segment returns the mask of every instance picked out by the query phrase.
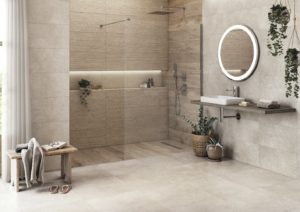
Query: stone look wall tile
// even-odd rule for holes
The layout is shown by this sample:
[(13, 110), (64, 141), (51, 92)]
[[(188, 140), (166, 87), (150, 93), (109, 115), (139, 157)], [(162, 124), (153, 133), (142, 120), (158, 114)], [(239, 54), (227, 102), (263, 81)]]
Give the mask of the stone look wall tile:
[[(105, 53), (105, 43), (105, 39), (106, 33), (102, 32), (75, 32), (74, 30), (72, 38), (70, 40), (70, 51), (74, 51), (74, 55), (77, 51), (80, 52), (87, 52), (90, 50), (97, 50), (97, 51), (101, 56), (101, 53)], [(90, 42), (93, 41), (95, 42)]]
[(69, 49), (69, 26), (66, 24), (37, 24), (35, 23), (33, 24), (29, 22), (28, 27), (29, 48), (35, 48), (54, 49), (52, 48), (59, 49)]
[[(281, 58), (275, 58), (270, 55), (266, 47), (266, 38), (269, 24), (267, 18), (267, 14), (270, 7), (274, 2), (270, 0), (264, 1), (255, 0), (251, 1), (229, 0), (204, 0), (203, 5), (204, 41), (204, 70), (203, 74), (204, 90), (204, 95), (215, 95), (226, 94), (225, 89), (237, 84), (241, 89), (241, 95), (250, 99), (256, 101), (262, 98), (276, 100), (283, 104), (294, 106), (299, 111), (299, 101), (292, 98), (288, 99), (285, 97), (284, 74), (284, 60)], [(221, 124), (220, 128), (227, 155), (241, 161), (293, 177), (298, 176), (300, 164), (298, 155), (299, 149), (299, 112), (291, 114), (261, 115), (255, 114), (241, 113), (242, 117), (241, 121), (231, 120), (233, 119), (226, 120)], [(231, 25), (242, 23), (252, 28), (258, 39), (260, 46), (260, 61), (254, 74), (248, 80), (241, 82), (232, 82), (223, 75), (220, 70), (217, 58), (217, 52), (219, 40), (224, 31)], [(300, 11), (297, 11), (299, 17)]]
[(32, 48), (29, 53), (29, 68), (31, 73), (37, 73), (35, 72), (44, 73), (68, 73), (69, 71), (69, 60), (66, 60), (66, 58), (69, 58), (69, 50), (67, 49), (34, 49)]
[[(168, 93), (166, 88), (155, 88), (151, 89), (126, 89), (102, 90), (92, 91), (92, 93), (88, 98), (88, 107), (80, 105), (79, 96), (79, 91), (71, 91), (71, 105), (70, 112), (71, 120), (70, 124), (71, 132), (71, 143), (80, 148), (89, 148), (128, 143), (132, 143), (159, 140), (163, 140), (168, 138), (168, 106), (165, 102)], [(165, 101), (159, 101), (163, 99)]]
[(179, 89), (183, 83), (180, 77), (182, 73), (185, 73), (187, 77), (187, 81), (186, 81), (188, 88), (187, 96), (180, 96), (181, 100), (181, 114), (193, 119), (197, 116), (198, 110), (198, 106), (190, 104), (190, 100), (199, 99), (200, 93), (200, 25), (202, 22), (202, 0), (169, 0), (169, 6), (180, 6), (186, 8), (184, 16), (181, 10), (169, 15), (169, 37), (168, 41), (169, 51), (169, 70), (165, 80), (168, 84), (169, 88), (169, 130), (170, 138), (179, 140), (190, 145), (191, 136), (190, 135), (191, 130), (181, 116), (176, 116), (175, 105), (175, 81), (173, 77), (173, 66), (176, 62), (178, 69), (178, 84)]
[[(65, 0), (55, 0), (51, 1), (45, 0), (27, 0), (29, 55), (30, 87), (31, 93), (32, 125), (32, 135), (42, 144), (50, 143), (54, 140), (60, 140), (69, 141), (69, 1)], [(52, 157), (46, 160), (46, 170), (58, 169), (59, 165), (59, 157)]]
[(70, 3), (70, 9), (71, 11), (80, 12), (85, 13), (83, 12), (90, 13), (104, 13), (105, 11), (106, 4), (106, 0), (71, 0)]
[(69, 121), (69, 114), (68, 116), (69, 111), (67, 107), (57, 107), (57, 105), (68, 105), (68, 100), (64, 97), (55, 97), (53, 98), (33, 99), (32, 102), (32, 115), (34, 118), (33, 120), (35, 124), (35, 122), (42, 123), (56, 121)]
[(69, 25), (69, 12), (65, 12), (69, 10), (69, 1), (67, 0), (52, 0), (47, 2), (39, 0), (29, 0), (27, 1), (28, 15), (28, 22), (33, 23), (37, 23), (58, 24), (64, 24)]
[(58, 97), (69, 97), (69, 92), (65, 92), (69, 90), (69, 77), (68, 73), (56, 73), (40, 72), (38, 73), (32, 73), (31, 75), (31, 79), (33, 83), (32, 82), (30, 86), (31, 88), (31, 97), (34, 99), (38, 99)]
[(262, 146), (259, 146), (259, 166), (266, 169), (283, 174), (288, 176), (295, 177), (299, 176), (299, 173), (296, 172), (300, 170), (298, 170), (297, 167), (299, 161), (297, 160), (298, 156), (298, 152), (286, 151), (284, 151), (280, 149), (271, 148)]
[[(152, 1), (148, 0), (138, 1), (132, 0), (128, 1), (114, 0), (90, 0), (86, 1), (78, 0), (70, 0), (71, 19), (71, 32), (70, 36), (71, 40), (71, 52), (70, 54), (71, 70), (153, 70), (167, 70), (168, 56), (167, 28), (168, 20), (168, 16), (163, 16), (147, 15), (148, 12), (159, 9), (162, 4), (167, 4), (167, 0), (161, 1)], [(98, 25), (131, 18), (131, 22), (123, 22), (100, 29)]]

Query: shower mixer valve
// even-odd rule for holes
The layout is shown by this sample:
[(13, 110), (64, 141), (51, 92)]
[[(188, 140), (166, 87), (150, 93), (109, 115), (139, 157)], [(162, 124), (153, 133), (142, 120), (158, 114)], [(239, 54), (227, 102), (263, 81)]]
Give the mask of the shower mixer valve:
[(185, 83), (181, 86), (180, 90), (182, 95), (185, 96), (187, 95), (187, 88), (188, 88), (186, 83)]

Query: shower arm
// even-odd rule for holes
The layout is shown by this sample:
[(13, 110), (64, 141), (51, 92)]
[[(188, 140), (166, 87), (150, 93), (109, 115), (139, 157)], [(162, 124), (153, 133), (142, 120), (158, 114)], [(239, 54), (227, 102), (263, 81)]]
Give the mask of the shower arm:
[(105, 26), (111, 25), (123, 22), (127, 21), (131, 21), (131, 19), (129, 18), (122, 20), (109, 23), (100, 25), (99, 27), (102, 28)]

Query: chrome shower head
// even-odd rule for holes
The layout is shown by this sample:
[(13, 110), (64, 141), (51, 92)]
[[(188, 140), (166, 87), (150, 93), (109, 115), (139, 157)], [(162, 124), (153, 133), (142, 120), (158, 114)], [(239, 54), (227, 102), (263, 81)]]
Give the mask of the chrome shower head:
[(168, 11), (164, 11), (160, 10), (162, 11), (156, 11), (148, 13), (148, 14), (157, 15), (166, 15), (174, 13), (175, 12)]
[(183, 7), (169, 7), (161, 6), (160, 10), (151, 12), (147, 14), (160, 15), (168, 15), (174, 13), (176, 12), (172, 10), (176, 9), (180, 9), (185, 10), (185, 8)]

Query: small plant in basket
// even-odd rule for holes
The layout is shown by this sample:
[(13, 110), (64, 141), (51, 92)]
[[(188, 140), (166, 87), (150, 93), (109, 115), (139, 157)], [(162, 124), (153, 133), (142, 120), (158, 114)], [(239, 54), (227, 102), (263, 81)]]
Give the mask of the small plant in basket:
[(213, 129), (213, 124), (217, 121), (217, 117), (208, 117), (204, 116), (204, 110), (202, 104), (199, 109), (198, 117), (198, 121), (194, 122), (188, 119), (184, 116), (183, 117), (186, 122), (192, 127), (192, 135), (193, 133), (192, 142), (194, 151), (196, 155), (197, 156), (201, 157), (205, 157), (207, 155), (206, 151), (206, 147), (208, 143), (210, 136), (209, 136), (211, 133)]

